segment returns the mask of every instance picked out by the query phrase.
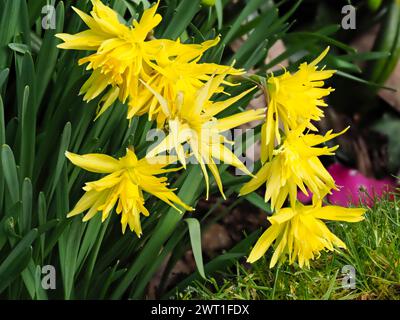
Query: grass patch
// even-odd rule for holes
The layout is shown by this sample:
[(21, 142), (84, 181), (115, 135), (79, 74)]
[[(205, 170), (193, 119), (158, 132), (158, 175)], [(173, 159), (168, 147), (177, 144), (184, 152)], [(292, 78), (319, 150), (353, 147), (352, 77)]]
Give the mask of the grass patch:
[[(289, 266), (285, 264), (270, 270), (268, 266), (271, 256), (271, 251), (256, 263), (252, 265), (237, 263), (236, 267), (218, 274), (206, 281), (196, 282), (185, 290), (177, 294), (177, 299), (324, 299), (400, 299), (400, 195), (393, 195), (392, 199), (386, 198), (375, 202), (375, 206), (367, 212), (365, 220), (359, 223), (329, 223), (330, 229), (345, 242), (349, 249), (333, 252), (323, 252), (320, 258), (312, 262), (310, 269), (300, 269), (296, 264)], [(346, 266), (353, 266), (355, 271), (355, 288), (342, 287), (344, 283), (349, 284), (343, 269)]]

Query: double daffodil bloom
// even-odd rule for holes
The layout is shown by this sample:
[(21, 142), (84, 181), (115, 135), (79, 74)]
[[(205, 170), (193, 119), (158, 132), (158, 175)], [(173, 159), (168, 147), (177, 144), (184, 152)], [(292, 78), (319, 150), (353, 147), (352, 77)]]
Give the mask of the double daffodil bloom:
[(156, 147), (148, 152), (147, 156), (151, 157), (164, 152), (175, 150), (178, 158), (185, 168), (187, 155), (183, 146), (187, 143), (192, 154), (200, 165), (203, 172), (206, 183), (207, 191), (207, 199), (209, 192), (209, 180), (206, 165), (213, 175), (220, 191), (224, 198), (222, 182), (214, 159), (233, 166), (241, 170), (247, 174), (251, 174), (246, 167), (231, 150), (224, 145), (224, 143), (233, 143), (225, 138), (222, 133), (240, 125), (255, 120), (260, 120), (264, 118), (265, 110), (261, 109), (244, 111), (228, 117), (219, 119), (215, 118), (216, 115), (227, 108), (253, 90), (253, 88), (242, 93), (234, 97), (221, 101), (214, 102), (210, 100), (215, 92), (220, 92), (221, 85), (224, 81), (225, 75), (219, 75), (212, 78), (193, 95), (184, 94), (178, 93), (172, 104), (167, 101), (157, 92), (152, 88), (146, 84), (148, 88), (155, 96), (158, 100), (167, 118), (168, 134)]
[(66, 34), (57, 34), (56, 36), (65, 42), (57, 46), (62, 49), (95, 50), (95, 53), (79, 60), (79, 64), (88, 63), (86, 70), (94, 70), (81, 89), (80, 94), (84, 94), (84, 101), (90, 101), (106, 91), (101, 100), (99, 115), (105, 111), (114, 102), (119, 98), (124, 103), (129, 95), (134, 94), (139, 82), (139, 78), (146, 76), (150, 70), (147, 62), (154, 58), (163, 43), (156, 41), (147, 41), (147, 37), (154, 27), (160, 23), (161, 19), (160, 14), (155, 14), (158, 4), (147, 10), (143, 14), (140, 22), (134, 21), (132, 28), (120, 22), (118, 14), (99, 0), (91, 0), (93, 7), (90, 16), (76, 8), (73, 8), (90, 29), (74, 35)]
[(247, 261), (252, 263), (260, 259), (274, 242), (274, 252), (270, 262), (271, 269), (279, 260), (284, 260), (288, 255), (289, 265), (297, 260), (300, 267), (306, 266), (310, 267), (310, 260), (319, 257), (322, 250), (328, 250), (333, 251), (335, 247), (342, 248), (346, 248), (346, 245), (336, 236), (331, 232), (322, 220), (326, 220), (352, 222), (358, 222), (364, 219), (364, 214), (366, 210), (361, 208), (345, 208), (337, 206), (321, 206), (321, 203), (311, 206), (307, 206), (297, 203), (294, 207), (278, 210), (273, 216), (268, 218), (272, 225), (261, 236), (252, 250)]
[(280, 128), (287, 132), (295, 129), (300, 125), (306, 124), (307, 128), (316, 132), (317, 130), (310, 121), (320, 120), (324, 113), (320, 107), (328, 106), (322, 99), (334, 91), (332, 88), (323, 88), (325, 80), (331, 77), (335, 72), (335, 70), (318, 70), (317, 64), (325, 57), (329, 50), (329, 46), (319, 57), (309, 64), (303, 62), (296, 73), (292, 74), (286, 71), (282, 75), (269, 77), (267, 85), (269, 100), (266, 121), (262, 128), (261, 158), (263, 162), (271, 159), (273, 150), (275, 146), (281, 144), (281, 137)]
[[(156, 63), (152, 65), (156, 72), (146, 83), (150, 87), (157, 92), (171, 105), (174, 101), (178, 93), (183, 91), (185, 95), (195, 95), (198, 90), (214, 75), (226, 74), (227, 72), (231, 75), (239, 75), (244, 73), (243, 70), (239, 70), (225, 66), (211, 63), (197, 63), (201, 57), (200, 53), (217, 44), (220, 38), (215, 39), (204, 42), (200, 45), (204, 48), (197, 52), (193, 51), (195, 55), (191, 54), (178, 54), (172, 57), (170, 52), (165, 50), (158, 55)], [(134, 114), (141, 115), (147, 112), (150, 120), (156, 119), (159, 128), (163, 127), (167, 116), (163, 112), (158, 100), (152, 93), (144, 87), (140, 92), (138, 99), (131, 100), (129, 104), (129, 109), (128, 118), (131, 118)], [(230, 85), (229, 81), (223, 84)]]
[(89, 29), (74, 35), (62, 33), (55, 35), (65, 42), (57, 46), (63, 49), (88, 50), (97, 52), (79, 60), (80, 65), (87, 63), (86, 69), (93, 72), (81, 88), (80, 94), (84, 94), (84, 101), (90, 101), (101, 95), (97, 117), (104, 113), (118, 98), (123, 104), (129, 99), (129, 119), (137, 112), (137, 106), (143, 103), (142, 93), (144, 89), (139, 80), (150, 81), (160, 71), (154, 69), (160, 56), (170, 60), (178, 56), (189, 57), (201, 57), (202, 53), (211, 46), (216, 44), (219, 39), (207, 41), (202, 44), (183, 44), (178, 41), (163, 39), (158, 40), (151, 37), (152, 30), (161, 22), (162, 16), (156, 13), (159, 3), (144, 11), (139, 22), (134, 19), (132, 27), (121, 23), (117, 13), (99, 0), (91, 0), (93, 7), (90, 16), (76, 8), (73, 8)]
[(290, 131), (280, 147), (274, 150), (272, 160), (263, 164), (262, 168), (258, 171), (254, 178), (242, 187), (240, 191), (241, 196), (247, 194), (257, 189), (266, 182), (265, 202), (271, 200), (271, 209), (279, 210), (283, 205), (288, 196), (293, 207), (296, 203), (298, 187), (305, 195), (308, 195), (307, 187), (311, 191), (316, 199), (321, 199), (333, 189), (337, 190), (334, 179), (324, 167), (318, 157), (325, 155), (333, 155), (338, 146), (330, 147), (317, 147), (317, 145), (328, 141), (344, 133), (347, 129), (334, 135), (330, 129), (324, 136), (313, 134), (303, 134), (304, 126), (295, 130)]
[(66, 157), (75, 165), (91, 172), (108, 174), (106, 176), (96, 181), (86, 183), (84, 189), (85, 193), (67, 217), (71, 217), (87, 211), (86, 215), (83, 217), (83, 221), (89, 220), (100, 211), (102, 212), (102, 222), (108, 217), (112, 209), (117, 205), (116, 213), (121, 215), (122, 232), (125, 232), (127, 225), (129, 225), (130, 230), (135, 232), (139, 238), (142, 233), (140, 218), (141, 214), (148, 217), (149, 213), (144, 205), (145, 201), (143, 195), (143, 191), (155, 196), (177, 210), (181, 212), (177, 205), (187, 210), (194, 210), (183, 202), (168, 186), (167, 177), (155, 177), (158, 175), (173, 171), (180, 169), (163, 169), (170, 163), (175, 161), (174, 157), (167, 157), (161, 156), (148, 159), (146, 158), (138, 160), (135, 154), (132, 150), (128, 149), (126, 155), (120, 159), (116, 159), (107, 155), (101, 154), (94, 154), (78, 155), (70, 152), (66, 152)]

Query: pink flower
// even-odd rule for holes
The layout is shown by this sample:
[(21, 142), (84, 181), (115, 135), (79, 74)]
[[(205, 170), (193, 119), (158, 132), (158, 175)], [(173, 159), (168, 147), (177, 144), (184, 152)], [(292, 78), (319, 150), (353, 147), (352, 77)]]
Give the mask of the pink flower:
[[(365, 176), (357, 170), (346, 167), (339, 163), (335, 163), (328, 167), (329, 174), (331, 174), (340, 190), (338, 191), (333, 190), (331, 195), (327, 196), (328, 201), (333, 204), (342, 206), (355, 205), (359, 205), (361, 199), (361, 203), (370, 207), (374, 204), (374, 199), (382, 197), (385, 193), (390, 192), (395, 190), (396, 186), (394, 179), (388, 177), (380, 180), (372, 178), (369, 178)], [(309, 191), (309, 196), (304, 195), (300, 190), (298, 196), (299, 201), (305, 204), (312, 202), (312, 195)]]
[(388, 177), (380, 180), (366, 177), (357, 170), (345, 167), (339, 163), (335, 163), (330, 166), (328, 170), (341, 190), (337, 191), (333, 190), (332, 194), (328, 196), (328, 200), (333, 204), (344, 206), (346, 206), (350, 204), (357, 205), (361, 202), (368, 206), (372, 206), (375, 198), (380, 198), (382, 195), (395, 189), (395, 181), (391, 178)]

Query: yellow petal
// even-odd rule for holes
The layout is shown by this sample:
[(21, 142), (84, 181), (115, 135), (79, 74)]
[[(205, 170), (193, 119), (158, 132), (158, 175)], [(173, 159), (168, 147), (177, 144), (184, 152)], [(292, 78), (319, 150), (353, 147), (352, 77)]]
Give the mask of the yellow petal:
[(253, 263), (256, 261), (261, 258), (271, 245), (275, 239), (279, 236), (279, 234), (283, 228), (282, 225), (273, 225), (268, 228), (258, 240), (251, 252), (246, 262)]
[(98, 24), (96, 22), (93, 18), (77, 8), (73, 6), (72, 7), (72, 8), (79, 16), (90, 29), (92, 29), (92, 30), (100, 33), (102, 29), (98, 28)]
[(105, 112), (118, 98), (120, 90), (118, 87), (114, 87), (106, 94), (101, 98), (99, 105), (100, 109), (97, 114), (95, 118), (95, 120)]
[(281, 224), (291, 219), (296, 215), (296, 211), (291, 208), (283, 208), (285, 209), (281, 209), (274, 214), (273, 216), (268, 218), (269, 221), (273, 224)]
[(218, 168), (214, 162), (210, 159), (208, 164), (207, 165), (213, 175), (220, 192), (223, 198), (226, 200), (226, 197), (223, 191), (223, 186), (221, 178), (219, 173)]
[(277, 263), (279, 258), (283, 255), (286, 248), (287, 242), (287, 237), (289, 226), (287, 225), (286, 224), (284, 232), (281, 237), (276, 241), (279, 241), (278, 245), (276, 247), (270, 262), (270, 268), (273, 268), (276, 264)]
[(144, 81), (140, 80), (143, 85), (156, 97), (162, 108), (162, 109), (166, 116), (170, 116), (170, 110), (168, 104), (168, 103), (161, 94), (160, 94), (156, 91)]
[(216, 145), (212, 145), (211, 148), (211, 156), (216, 159), (218, 159), (225, 163), (233, 166), (239, 169), (245, 173), (246, 174), (252, 176), (252, 174), (236, 155), (225, 146), (222, 144), (218, 144)]
[(222, 101), (218, 101), (212, 104), (209, 109), (206, 109), (206, 113), (211, 116), (215, 116), (217, 114), (221, 112), (238, 101), (252, 91), (257, 88), (256, 86), (254, 87), (249, 89), (233, 97)]
[(245, 195), (256, 190), (257, 189), (263, 184), (267, 181), (267, 177), (269, 176), (271, 165), (271, 163), (267, 163), (262, 166), (262, 167), (256, 174), (254, 178), (253, 178), (248, 182), (244, 185), (242, 187), (240, 190), (240, 195)]
[(102, 35), (97, 34), (90, 30), (88, 30), (72, 35), (64, 33), (61, 33), (54, 35), (58, 38), (64, 41), (64, 43), (57, 45), (58, 48), (63, 49), (87, 50), (96, 50), (101, 44), (105, 39)]
[(317, 208), (313, 209), (312, 212), (313, 216), (320, 219), (331, 220), (336, 221), (357, 222), (361, 221), (365, 219), (363, 215), (364, 215), (367, 209), (359, 208), (348, 208), (337, 206), (323, 206), (325, 207)]
[(326, 56), (330, 49), (329, 45), (315, 60), (310, 63), (310, 66), (315, 66), (321, 61), (322, 61), (325, 56)]
[(102, 154), (90, 154), (80, 155), (76, 154), (66, 151), (65, 156), (75, 165), (84, 169), (88, 171), (99, 173), (109, 173), (120, 170), (120, 165), (118, 161), (112, 157)]
[(101, 193), (94, 191), (89, 191), (84, 194), (75, 206), (73, 210), (68, 213), (67, 216), (68, 218), (79, 214), (85, 211), (94, 205), (94, 203), (98, 200), (101, 195)]
[(221, 132), (234, 128), (246, 123), (257, 120), (261, 120), (265, 118), (264, 112), (265, 114), (265, 109), (257, 109), (255, 110), (250, 110), (246, 111), (227, 117), (218, 120), (218, 130)]

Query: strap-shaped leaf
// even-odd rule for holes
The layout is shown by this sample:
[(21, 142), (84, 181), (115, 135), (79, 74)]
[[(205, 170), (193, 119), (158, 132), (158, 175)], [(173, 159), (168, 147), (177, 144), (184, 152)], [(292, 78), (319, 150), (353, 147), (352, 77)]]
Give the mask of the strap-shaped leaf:
[(205, 279), (206, 278), (204, 270), (203, 258), (202, 255), (201, 234), (201, 230), (199, 221), (195, 218), (187, 218), (185, 220), (188, 225), (190, 237), (191, 244), (194, 257), (199, 274)]
[(17, 202), (20, 198), (20, 190), (18, 176), (17, 172), (17, 168), (12, 150), (8, 145), (3, 145), (1, 151), (1, 160), (4, 177), (10, 194), (11, 199), (13, 204)]
[(167, 28), (163, 35), (164, 38), (176, 39), (178, 37), (183, 33), (186, 28), (190, 23), (194, 16), (200, 8), (200, 0), (182, 0), (176, 9), (175, 15), (174, 15)]
[(14, 248), (0, 266), (0, 293), (17, 277), (19, 276), (22, 271), (26, 268), (31, 258), (32, 253), (32, 249), (31, 244), (36, 238), (38, 234), (38, 229), (32, 229)]

